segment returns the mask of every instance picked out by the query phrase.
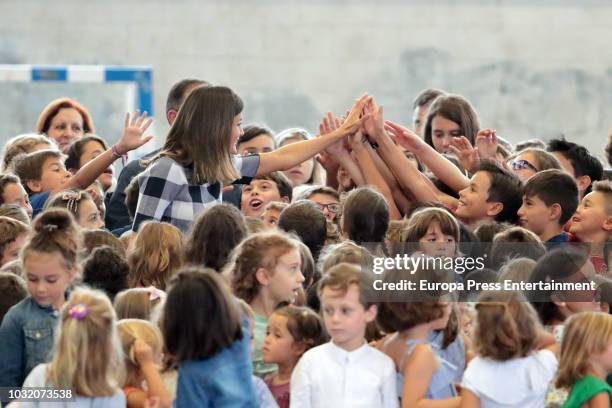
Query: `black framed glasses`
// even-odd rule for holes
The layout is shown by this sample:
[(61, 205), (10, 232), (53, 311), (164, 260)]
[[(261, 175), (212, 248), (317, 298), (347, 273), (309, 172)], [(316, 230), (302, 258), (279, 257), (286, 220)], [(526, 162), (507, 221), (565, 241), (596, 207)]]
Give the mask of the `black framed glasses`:
[(339, 213), (341, 209), (341, 205), (336, 203), (325, 204), (315, 203), (322, 211), (326, 208), (327, 208), (328, 212), (332, 213), (337, 214)]

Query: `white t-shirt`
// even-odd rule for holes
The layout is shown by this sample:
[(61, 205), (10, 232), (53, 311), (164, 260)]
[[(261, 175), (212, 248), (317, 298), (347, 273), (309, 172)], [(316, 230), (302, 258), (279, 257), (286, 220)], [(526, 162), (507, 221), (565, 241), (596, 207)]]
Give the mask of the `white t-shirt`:
[(481, 408), (539, 408), (544, 407), (546, 394), (549, 383), (554, 379), (558, 364), (555, 354), (548, 350), (540, 350), (532, 353), (526, 357), (501, 362), (486, 358), (476, 357), (469, 364), (465, 372), (461, 386), (469, 390), (479, 398)]
[(356, 408), (360, 407), (375, 408), (396, 408), (399, 404), (396, 387), (396, 375), (394, 363), (388, 356), (364, 343), (361, 347), (349, 353), (330, 342), (309, 350), (303, 355), (292, 373), (291, 382), (290, 404), (291, 408), (341, 408), (345, 407)]
[[(25, 402), (15, 401), (8, 405), (7, 408), (41, 408), (45, 407), (62, 408), (114, 408), (126, 406), (126, 399), (122, 390), (118, 388), (116, 393), (112, 396), (98, 397), (85, 397), (77, 396), (72, 400), (68, 400), (64, 402)], [(46, 387), (50, 386), (46, 382), (46, 372), (47, 364), (38, 364), (30, 373), (24, 381), (23, 387)]]

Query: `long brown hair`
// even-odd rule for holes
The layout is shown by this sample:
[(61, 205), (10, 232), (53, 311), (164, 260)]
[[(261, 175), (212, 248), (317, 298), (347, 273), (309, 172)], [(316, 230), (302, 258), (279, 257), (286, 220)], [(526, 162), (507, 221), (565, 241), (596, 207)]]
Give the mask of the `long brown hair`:
[(433, 147), (432, 134), (432, 122), (434, 117), (438, 115), (442, 117), (458, 124), (463, 135), (474, 145), (476, 137), (480, 127), (479, 119), (475, 110), (468, 100), (459, 95), (448, 94), (439, 97), (434, 100), (429, 109), (423, 133), (424, 141)]
[(168, 281), (183, 264), (183, 244), (181, 231), (171, 224), (154, 221), (149, 221), (142, 224), (138, 232), (133, 252), (128, 257), (128, 263), (130, 267), (129, 283), (130, 287), (154, 285), (156, 288), (164, 290)]
[(232, 181), (239, 178), (239, 174), (232, 163), (229, 145), (232, 126), (235, 116), (241, 113), (243, 109), (243, 102), (230, 88), (217, 86), (195, 88), (189, 95), (181, 107), (174, 123), (167, 136), (165, 144), (158, 157), (168, 156), (185, 166), (193, 166), (193, 184), (211, 183), (219, 181)]

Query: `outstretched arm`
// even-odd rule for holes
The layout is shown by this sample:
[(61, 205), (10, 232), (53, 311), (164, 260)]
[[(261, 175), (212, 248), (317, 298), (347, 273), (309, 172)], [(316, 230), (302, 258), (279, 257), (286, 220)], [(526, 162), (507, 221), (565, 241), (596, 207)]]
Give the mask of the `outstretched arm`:
[(272, 152), (260, 154), (260, 163), (257, 171), (257, 175), (267, 174), (273, 171), (286, 170), (310, 158), (350, 134), (354, 133), (361, 125), (365, 105), (370, 101), (371, 97), (365, 94), (357, 100), (341, 127), (327, 134), (315, 138), (311, 140), (298, 142), (286, 145)]
[(372, 147), (366, 142), (362, 140), (363, 136), (361, 132), (357, 132), (356, 134), (350, 136), (351, 146), (356, 157), (363, 174), (365, 175), (366, 183), (372, 185), (377, 188), (384, 197), (387, 202), (389, 209), (389, 215), (391, 220), (397, 220), (401, 219), (401, 215), (395, 203), (391, 190), (383, 177), (377, 168), (372, 157), (374, 153)]
[(130, 114), (126, 112), (124, 123), (124, 128), (123, 133), (118, 143), (86, 164), (63, 185), (62, 189), (78, 188), (83, 189), (89, 186), (115, 161), (120, 157), (130, 151), (138, 148), (152, 139), (152, 136), (143, 136), (144, 132), (148, 129), (152, 122), (151, 118), (147, 119), (147, 111), (139, 116), (138, 111), (130, 121)]
[(465, 188), (469, 185), (469, 180), (457, 167), (410, 130), (390, 121), (385, 121), (385, 128), (396, 140), (400, 144), (417, 155), (423, 164), (441, 181), (452, 189), (457, 192)]

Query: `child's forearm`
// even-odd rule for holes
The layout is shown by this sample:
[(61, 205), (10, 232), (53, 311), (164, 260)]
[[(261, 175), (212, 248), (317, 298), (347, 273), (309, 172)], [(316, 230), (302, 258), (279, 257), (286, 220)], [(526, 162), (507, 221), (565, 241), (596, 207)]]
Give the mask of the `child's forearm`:
[(282, 171), (287, 170), (311, 158), (345, 136), (345, 132), (341, 127), (325, 135), (316, 137), (310, 140), (291, 143), (269, 153), (261, 153), (259, 167), (257, 171), (257, 175), (263, 175), (275, 171)]
[(355, 184), (355, 185), (360, 186), (364, 185), (366, 183), (364, 175), (363, 175), (359, 166), (350, 154), (340, 155), (337, 159), (341, 167), (345, 169), (348, 173)]
[(457, 192), (465, 188), (469, 185), (469, 180), (454, 164), (439, 153), (432, 147), (426, 143), (423, 143), (421, 148), (416, 152), (414, 152), (424, 165), (441, 181), (452, 189)]
[(159, 397), (160, 403), (160, 408), (169, 408), (172, 402), (164, 384), (161, 376), (156, 366), (152, 363), (144, 363), (141, 367), (145, 380), (147, 384), (148, 392), (148, 397), (155, 396)]
[(461, 401), (461, 397), (454, 397), (446, 399), (438, 400), (434, 400), (424, 399), (414, 402), (415, 403), (407, 402), (405, 405), (402, 401), (402, 408), (459, 408)]
[(361, 168), (362, 172), (365, 176), (366, 182), (376, 187), (385, 198), (389, 208), (389, 216), (391, 220), (397, 220), (401, 218), (399, 211), (396, 206), (390, 189), (380, 172), (378, 170), (372, 158), (372, 152), (370, 152), (371, 147), (361, 144), (360, 146), (355, 148), (354, 151), (357, 157), (358, 163)]
[(62, 188), (63, 189), (68, 189), (75, 188), (82, 189), (86, 188), (92, 184), (119, 156), (115, 155), (112, 148), (107, 150), (89, 162), (79, 169), (76, 174), (69, 178)]
[(417, 171), (400, 150), (395, 145), (390, 138), (386, 136), (378, 138), (379, 151), (383, 159), (396, 177), (402, 187), (410, 192), (418, 202), (438, 201), (437, 195), (423, 179), (421, 173)]

